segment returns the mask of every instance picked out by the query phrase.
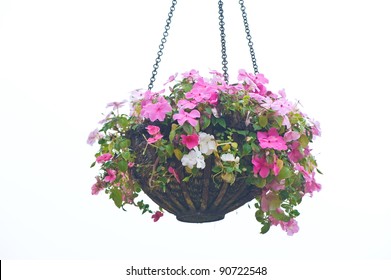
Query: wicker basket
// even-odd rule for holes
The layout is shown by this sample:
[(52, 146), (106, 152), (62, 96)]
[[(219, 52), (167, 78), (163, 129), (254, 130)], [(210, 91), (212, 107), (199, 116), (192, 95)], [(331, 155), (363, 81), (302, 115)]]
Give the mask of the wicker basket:
[[(214, 160), (213, 155), (208, 156), (205, 161), (206, 166), (197, 176), (193, 176), (188, 182), (183, 182), (171, 181), (164, 192), (160, 187), (151, 187), (150, 181), (154, 163), (158, 161), (154, 148), (148, 147), (143, 157), (137, 157), (136, 163), (146, 167), (141, 169), (132, 168), (132, 177), (139, 181), (142, 189), (153, 201), (167, 211), (175, 215), (178, 221), (193, 223), (213, 222), (224, 219), (226, 214), (240, 207), (261, 194), (261, 189), (253, 186), (249, 186), (246, 182), (246, 178), (237, 178), (233, 184), (223, 183), (217, 187), (212, 177), (212, 171)], [(145, 137), (149, 137), (145, 132), (146, 125), (141, 127), (137, 130), (128, 135), (131, 140), (131, 148), (139, 154), (144, 151), (146, 144)], [(167, 167), (171, 166), (176, 169), (180, 177), (184, 178), (185, 170), (180, 161), (173, 159), (167, 163)], [(168, 133), (160, 125), (163, 134)]]

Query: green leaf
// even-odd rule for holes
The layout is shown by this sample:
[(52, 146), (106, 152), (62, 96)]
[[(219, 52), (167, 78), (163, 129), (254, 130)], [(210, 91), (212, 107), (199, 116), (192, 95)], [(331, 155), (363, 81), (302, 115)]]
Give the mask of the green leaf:
[(128, 166), (126, 161), (122, 160), (118, 163), (119, 170), (123, 172), (126, 172), (128, 170)]
[(185, 94), (186, 93), (188, 92), (192, 89), (193, 85), (188, 83), (184, 83), (182, 86), (182, 88)]
[(130, 141), (126, 139), (127, 140), (122, 140), (119, 145), (121, 149), (125, 149), (129, 147), (130, 143)]
[(263, 234), (267, 233), (270, 229), (271, 225), (270, 223), (266, 223), (266, 225), (265, 223), (261, 229), (261, 234)]
[(186, 123), (184, 123), (183, 126), (183, 128), (187, 135), (192, 135), (193, 133), (193, 128), (190, 124)]
[(129, 161), (131, 156), (130, 152), (128, 151), (123, 153), (122, 152), (122, 156), (125, 160)]
[(301, 135), (301, 136), (298, 141), (299, 141), (299, 142), (301, 146), (301, 147), (306, 148), (308, 146), (309, 142), (309, 140), (307, 136), (305, 135)]
[(95, 161), (91, 164), (90, 168), (94, 167), (96, 165), (96, 161)]
[(174, 146), (171, 144), (169, 144), (165, 146), (165, 150), (166, 150), (169, 157), (173, 157), (172, 156), (174, 153)]
[(259, 222), (263, 222), (264, 220), (264, 213), (263, 211), (259, 209), (259, 211), (258, 209), (255, 213), (256, 220)]
[(224, 118), (217, 118), (217, 120), (216, 118), (217, 122), (221, 127), (226, 128), (226, 122)]
[(205, 115), (202, 115), (201, 119), (202, 121), (201, 129), (205, 129), (210, 126), (211, 121), (209, 117)]
[(250, 145), (247, 143), (246, 142), (243, 146), (243, 149), (242, 156), (248, 155), (252, 153), (252, 149), (251, 145)]
[(290, 215), (294, 217), (296, 217), (300, 215), (300, 212), (298, 210), (294, 210), (290, 212)]
[(253, 127), (255, 131), (258, 131), (262, 129), (262, 127), (261, 126), (257, 124), (253, 124)]
[(279, 179), (277, 180), (282, 180), (290, 177), (291, 175), (292, 177), (292, 173), (291, 171), (288, 167), (284, 166), (280, 171), (277, 177)]
[(259, 115), (258, 121), (259, 125), (263, 128), (267, 126), (268, 122), (268, 120), (267, 116), (261, 115), (260, 117)]
[(289, 198), (289, 192), (286, 190), (282, 190), (279, 192), (279, 196), (281, 200), (282, 201), (283, 201)]
[(214, 173), (218, 173), (221, 172), (222, 169), (221, 166), (216, 165), (212, 168), (212, 172)]
[(111, 192), (110, 197), (114, 202), (117, 207), (120, 208), (122, 205), (122, 194), (120, 190), (118, 189), (113, 189)]

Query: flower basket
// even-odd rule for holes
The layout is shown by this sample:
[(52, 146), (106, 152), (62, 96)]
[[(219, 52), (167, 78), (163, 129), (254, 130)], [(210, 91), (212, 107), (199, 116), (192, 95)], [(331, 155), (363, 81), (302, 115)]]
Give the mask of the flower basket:
[[(226, 83), (222, 74), (212, 70), (212, 78), (205, 78), (193, 69), (174, 82), (175, 76), (170, 77), (168, 92), (136, 91), (131, 94), (131, 101), (114, 102), (107, 105), (113, 109), (102, 122), (102, 128), (91, 133), (89, 139), (91, 145), (96, 139), (101, 146), (93, 165), (101, 163), (101, 172), (92, 188), (93, 195), (104, 190), (120, 209), (128, 204), (137, 206), (144, 213), (151, 213), (154, 220), (159, 220), (164, 210), (175, 215), (179, 221), (197, 223), (217, 221), (223, 219), (226, 214), (255, 199), (255, 214), (257, 221), (263, 224), (262, 233), (267, 232), (271, 225), (279, 225), (290, 234), (297, 232), (298, 227), (295, 219), (300, 213), (294, 208), (301, 203), (303, 196), (321, 190), (314, 177), (317, 165), (309, 147), (314, 137), (320, 134), (318, 125), (299, 110), (299, 104), (288, 101), (283, 90), (275, 94), (265, 88), (268, 81), (261, 73), (256, 75), (240, 70), (237, 84), (231, 85)], [(155, 212), (139, 197), (143, 192), (161, 207)], [(130, 114), (121, 112), (125, 104), (130, 104)]]
[[(300, 111), (299, 104), (288, 101), (284, 89), (274, 93), (266, 88), (268, 81), (258, 70), (243, 0), (239, 0), (253, 64), (254, 74), (240, 69), (237, 84), (229, 84), (223, 10), (223, 0), (218, 0), (223, 72), (211, 71), (211, 77), (202, 77), (196, 69), (183, 73), (181, 77), (171, 76), (162, 91), (152, 91), (153, 86), (177, 1), (173, 0), (168, 17), (149, 85), (146, 91), (137, 90), (131, 93), (130, 100), (107, 104), (112, 110), (100, 123), (102, 127), (92, 132), (87, 142), (92, 145), (97, 139), (100, 147), (92, 167), (100, 163), (100, 172), (91, 190), (94, 195), (102, 191), (109, 195), (117, 207), (125, 210), (125, 205), (134, 205), (144, 213), (151, 213), (155, 223), (162, 217), (164, 211), (174, 214), (179, 221), (194, 223), (212, 222), (223, 219), (226, 214), (253, 200), (256, 220), (262, 224), (261, 233), (267, 233), (272, 225), (278, 225), (290, 235), (298, 231), (296, 217), (300, 214), (296, 208), (306, 194), (311, 195), (322, 187), (315, 180), (317, 165), (309, 147), (313, 139), (320, 134), (318, 123), (312, 120)], [(151, 210), (150, 205), (143, 200), (141, 193), (146, 194), (159, 206), (159, 210)], [(126, 111), (122, 111), (125, 104), (130, 106)]]

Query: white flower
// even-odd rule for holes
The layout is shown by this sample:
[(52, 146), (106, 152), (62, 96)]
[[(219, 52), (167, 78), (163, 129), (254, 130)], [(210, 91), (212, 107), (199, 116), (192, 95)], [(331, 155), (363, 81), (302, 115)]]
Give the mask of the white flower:
[(238, 163), (240, 159), (237, 155), (236, 159), (233, 154), (229, 153), (225, 154), (224, 153), (221, 157), (222, 162), (223, 161), (234, 162)]
[(186, 166), (190, 168), (191, 170), (195, 164), (197, 168), (204, 169), (205, 167), (205, 163), (204, 158), (202, 154), (199, 150), (198, 147), (195, 147), (190, 153), (183, 156), (181, 160), (183, 166)]
[(217, 148), (216, 141), (215, 143), (214, 136), (203, 132), (200, 132), (199, 135), (199, 140), (200, 150), (202, 154), (208, 155), (212, 154)]

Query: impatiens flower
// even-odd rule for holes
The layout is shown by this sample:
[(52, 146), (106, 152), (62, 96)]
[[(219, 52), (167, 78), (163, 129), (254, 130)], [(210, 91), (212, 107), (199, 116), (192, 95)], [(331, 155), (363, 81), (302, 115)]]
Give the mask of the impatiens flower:
[(96, 142), (96, 140), (100, 139), (101, 137), (101, 136), (98, 129), (96, 129), (90, 133), (87, 140), (87, 144), (92, 145)]
[(283, 230), (287, 232), (288, 236), (291, 236), (299, 231), (299, 227), (296, 220), (292, 219), (287, 222), (281, 221), (280, 220), (280, 225)]
[(160, 211), (156, 211), (155, 214), (154, 213), (151, 217), (155, 223), (156, 222), (163, 216), (163, 213)]
[(170, 166), (168, 169), (168, 172), (172, 174), (178, 183), (180, 183), (180, 179), (178, 174), (174, 168)]
[(257, 137), (261, 147), (262, 149), (271, 148), (277, 150), (286, 150), (287, 148), (286, 144), (282, 136), (279, 135), (276, 128), (272, 127), (268, 132), (259, 132), (257, 133)]
[(137, 89), (130, 92), (130, 102), (132, 103), (142, 100), (144, 97), (145, 92), (141, 89)]
[(296, 140), (300, 138), (300, 133), (295, 131), (289, 131), (285, 133), (284, 138), (285, 142), (291, 142)]
[(113, 183), (111, 182), (115, 181), (116, 177), (116, 172), (117, 174), (116, 170), (110, 169), (108, 169), (107, 172), (107, 176), (105, 176), (104, 181), (106, 182)]
[(304, 158), (304, 154), (301, 152), (300, 147), (300, 143), (297, 141), (296, 141), (291, 144), (291, 150), (288, 154), (288, 157), (292, 162), (296, 163), (303, 158)]
[(105, 153), (107, 154), (104, 154), (100, 156), (97, 157), (96, 162), (99, 163), (103, 163), (109, 161), (113, 156), (109, 153)]
[(143, 117), (148, 118), (152, 121), (157, 121), (155, 120), (164, 121), (165, 117), (167, 113), (172, 111), (172, 107), (164, 97), (159, 97), (156, 103), (149, 102), (142, 108), (141, 115)]
[(193, 69), (191, 71), (187, 72), (186, 72), (182, 74), (183, 78), (188, 79), (191, 83), (191, 81), (195, 81), (199, 79), (200, 78), (202, 77), (199, 75), (199, 71), (197, 71)]
[(91, 194), (94, 195), (100, 194), (98, 193), (103, 190), (105, 186), (104, 184), (99, 177), (96, 177), (96, 182), (91, 188)]
[(270, 169), (273, 167), (268, 163), (267, 162), (265, 157), (260, 158), (255, 156), (252, 160), (253, 168), (253, 172), (254, 174), (258, 174), (263, 178), (267, 178), (270, 172)]
[(170, 76), (168, 80), (163, 84), (164, 86), (173, 81), (174, 81), (178, 74), (179, 73), (175, 73), (175, 74)]
[(194, 109), (197, 105), (194, 103), (190, 101), (185, 99), (182, 99), (178, 101), (178, 105), (177, 103), (179, 109)]
[(277, 114), (283, 116), (292, 111), (292, 105), (289, 101), (284, 98), (279, 98), (281, 99), (278, 99), (271, 104), (271, 109), (275, 111), (276, 111)]
[(200, 132), (199, 135), (199, 140), (200, 150), (202, 154), (209, 155), (216, 151), (217, 147), (214, 136), (206, 133), (204, 132)]
[(200, 169), (204, 169), (205, 167), (205, 163), (204, 158), (200, 151), (199, 151), (198, 147), (195, 147), (190, 153), (183, 156), (181, 160), (183, 166), (186, 166), (190, 168), (191, 170), (196, 164), (196, 167)]
[(158, 141), (163, 138), (163, 135), (159, 133), (157, 134), (152, 137), (147, 139), (147, 142), (150, 144), (152, 144)]
[(148, 125), (146, 128), (149, 134), (153, 136), (154, 135), (158, 134), (160, 131), (160, 127), (152, 125)]
[[(196, 101), (198, 103), (208, 102), (211, 98), (212, 94), (216, 93), (217, 89), (216, 85), (210, 84), (206, 82), (203, 78), (201, 78), (195, 83), (190, 91), (186, 93), (185, 97), (188, 99), (192, 99)], [(215, 96), (214, 99), (216, 98)]]
[(112, 107), (114, 111), (115, 110), (116, 110), (124, 106), (124, 104), (128, 103), (126, 102), (128, 101), (124, 100), (120, 102), (111, 102), (107, 104), (106, 108)]
[(128, 165), (129, 169), (130, 168), (134, 167), (135, 163), (133, 162), (129, 162)]
[(320, 136), (321, 136), (321, 134), (320, 125), (318, 121), (311, 120), (312, 124), (313, 124), (312, 129), (312, 131), (313, 135)]
[(221, 160), (223, 161), (230, 162), (234, 162), (238, 163), (240, 159), (237, 155), (236, 159), (233, 154), (229, 153), (228, 153), (221, 155)]
[(188, 136), (186, 135), (181, 135), (182, 141), (182, 142), (187, 148), (191, 150), (193, 148), (197, 146), (199, 142), (199, 136), (197, 134), (193, 134)]
[(186, 122), (187, 122), (194, 127), (196, 126), (198, 122), (196, 119), (200, 118), (200, 112), (197, 110), (193, 110), (189, 113), (181, 109), (179, 112), (179, 113), (173, 115), (173, 119), (178, 121), (179, 124), (182, 125)]

